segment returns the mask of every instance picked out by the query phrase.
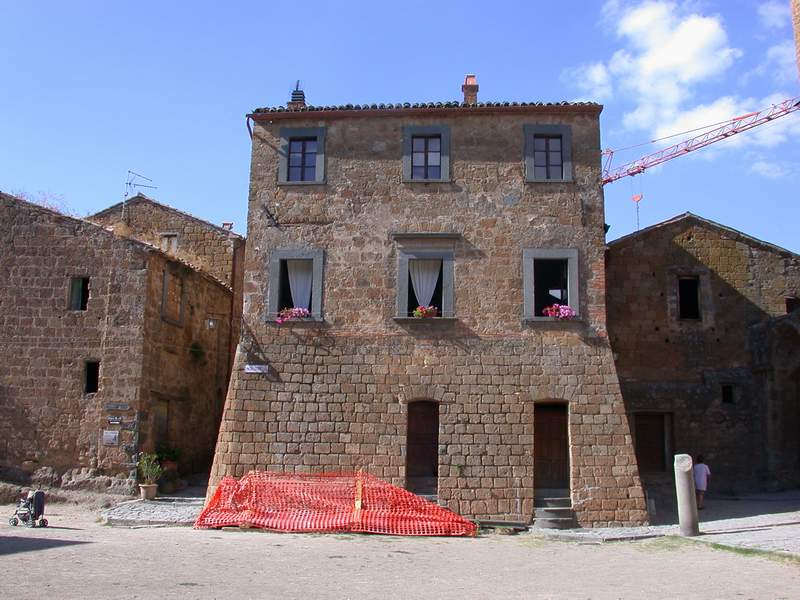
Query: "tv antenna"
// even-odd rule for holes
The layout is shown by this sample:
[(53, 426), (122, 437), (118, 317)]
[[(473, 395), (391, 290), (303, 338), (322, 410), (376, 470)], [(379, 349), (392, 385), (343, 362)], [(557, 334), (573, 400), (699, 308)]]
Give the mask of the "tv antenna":
[(125, 184), (126, 188), (123, 199), (122, 208), (122, 216), (124, 220), (125, 214), (126, 202), (128, 198), (133, 192), (139, 188), (157, 189), (157, 186), (141, 183), (142, 180), (152, 183), (154, 180), (130, 170), (128, 170)]

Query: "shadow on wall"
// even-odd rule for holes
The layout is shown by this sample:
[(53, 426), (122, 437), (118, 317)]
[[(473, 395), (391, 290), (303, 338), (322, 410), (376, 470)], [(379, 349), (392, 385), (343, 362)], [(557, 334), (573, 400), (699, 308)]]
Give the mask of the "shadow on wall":
[(715, 234), (691, 222), (667, 229), (664, 238), (642, 236), (608, 252), (608, 307), (609, 329), (626, 410), (629, 415), (643, 483), (650, 498), (673, 497), (672, 456), (679, 453), (703, 454), (712, 471), (710, 492), (727, 493), (780, 489), (800, 485), (800, 403), (798, 399), (797, 370), (800, 366), (800, 336), (796, 332), (778, 335), (774, 329), (783, 320), (800, 320), (800, 314), (773, 317), (763, 306), (786, 293), (779, 276), (785, 268), (785, 258), (774, 251)]

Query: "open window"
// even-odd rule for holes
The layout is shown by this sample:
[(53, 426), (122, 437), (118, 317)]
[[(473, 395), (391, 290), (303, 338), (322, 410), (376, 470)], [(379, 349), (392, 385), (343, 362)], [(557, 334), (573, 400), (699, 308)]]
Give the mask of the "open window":
[(85, 311), (88, 309), (89, 287), (90, 277), (74, 277), (70, 279), (69, 302), (68, 309), (74, 311)]
[(312, 319), (320, 320), (322, 316), (322, 285), (323, 253), (322, 249), (281, 249), (273, 252), (270, 258), (268, 297), (268, 320), (276, 320), (280, 312), (289, 309), (295, 308), (308, 310)]
[(579, 309), (578, 249), (523, 249), (523, 258), (524, 320), (550, 319), (543, 310), (555, 304), (570, 306), (577, 316)]
[(678, 292), (679, 318), (683, 320), (701, 320), (700, 295), (700, 286), (699, 277), (693, 276), (678, 277)]
[(86, 361), (84, 369), (84, 393), (88, 394), (97, 392), (99, 388), (99, 381), (100, 361)]
[(398, 254), (397, 310), (396, 316), (400, 318), (414, 317), (414, 311), (420, 307), (430, 308), (434, 317), (452, 318), (454, 314), (453, 292), (454, 284), (454, 254), (450, 251), (423, 251), (400, 250)]

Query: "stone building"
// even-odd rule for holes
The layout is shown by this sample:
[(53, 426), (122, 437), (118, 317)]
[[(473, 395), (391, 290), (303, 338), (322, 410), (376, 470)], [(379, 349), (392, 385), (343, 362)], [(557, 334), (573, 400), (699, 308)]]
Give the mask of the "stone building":
[[(436, 498), (439, 503), (469, 517), (530, 522), (545, 496), (563, 496), (581, 525), (638, 524), (647, 519), (630, 434), (606, 330), (603, 195), (600, 179), (599, 105), (591, 103), (478, 103), (475, 77), (467, 77), (464, 102), (323, 107), (307, 106), (300, 90), (286, 107), (259, 109), (248, 115), (253, 141), (244, 291), (244, 334), (237, 355), (219, 437), (209, 494), (222, 476), (240, 476), (252, 468), (302, 473), (365, 470), (397, 485)], [(543, 308), (557, 302), (578, 313), (574, 321), (544, 317)], [(281, 310), (305, 307), (311, 316), (277, 324)], [(414, 318), (412, 310), (419, 305), (435, 306), (435, 318)]]
[(245, 239), (231, 230), (233, 223), (225, 223), (220, 227), (174, 208), (160, 203), (142, 194), (137, 194), (131, 198), (89, 216), (87, 220), (110, 229), (119, 235), (143, 241), (211, 275), (232, 289), (230, 317), (231, 336), (230, 351), (232, 361), (239, 334), (242, 310), (242, 282)]
[(643, 482), (654, 497), (672, 495), (672, 453), (703, 454), (712, 469), (714, 491), (733, 492), (800, 485), (800, 281), (800, 256), (711, 221), (688, 213), (608, 243), (608, 323), (620, 382), (633, 433)]
[(120, 476), (106, 482), (125, 489), (134, 453), (164, 444), (181, 449), (181, 470), (189, 473), (210, 466), (229, 373), (229, 325), (233, 292), (227, 284), (150, 245), (124, 237), (84, 220), (72, 218), (0, 193), (0, 307), (0, 465), (7, 474), (21, 468), (30, 473), (47, 466), (51, 480), (63, 475), (65, 483), (94, 476)]

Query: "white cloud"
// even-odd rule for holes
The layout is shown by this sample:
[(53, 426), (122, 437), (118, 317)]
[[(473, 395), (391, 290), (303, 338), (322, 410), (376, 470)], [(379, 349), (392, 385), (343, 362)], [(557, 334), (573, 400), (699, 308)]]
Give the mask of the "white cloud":
[(661, 124), (675, 119), (684, 103), (692, 98), (695, 86), (724, 74), (741, 54), (740, 50), (731, 47), (721, 19), (716, 16), (705, 16), (664, 0), (648, 0), (634, 4), (624, 4), (617, 0), (612, 0), (603, 5), (602, 16), (606, 23), (614, 23), (616, 34), (623, 44), (606, 63), (595, 63), (567, 71), (566, 75), (584, 92), (603, 98), (626, 96), (634, 101), (635, 107), (624, 115), (623, 124), (630, 129), (654, 130)]
[(751, 164), (750, 171), (755, 174), (771, 179), (779, 179), (787, 177), (791, 175), (791, 170), (785, 165), (779, 163), (769, 162), (762, 160), (757, 160)]
[(778, 1), (774, 0), (762, 3), (757, 8), (758, 16), (762, 25), (767, 28), (774, 29), (786, 27), (791, 23), (789, 1), (785, 0)]
[(604, 101), (610, 99), (613, 95), (613, 86), (611, 76), (606, 67), (603, 63), (594, 63), (567, 70), (564, 73), (562, 79), (574, 85), (585, 93), (587, 96), (578, 100)]
[(795, 54), (795, 44), (789, 39), (768, 48), (764, 58), (755, 68), (742, 75), (739, 79), (739, 85), (748, 85), (753, 78), (769, 77), (775, 83), (781, 85), (795, 81), (797, 70)]

